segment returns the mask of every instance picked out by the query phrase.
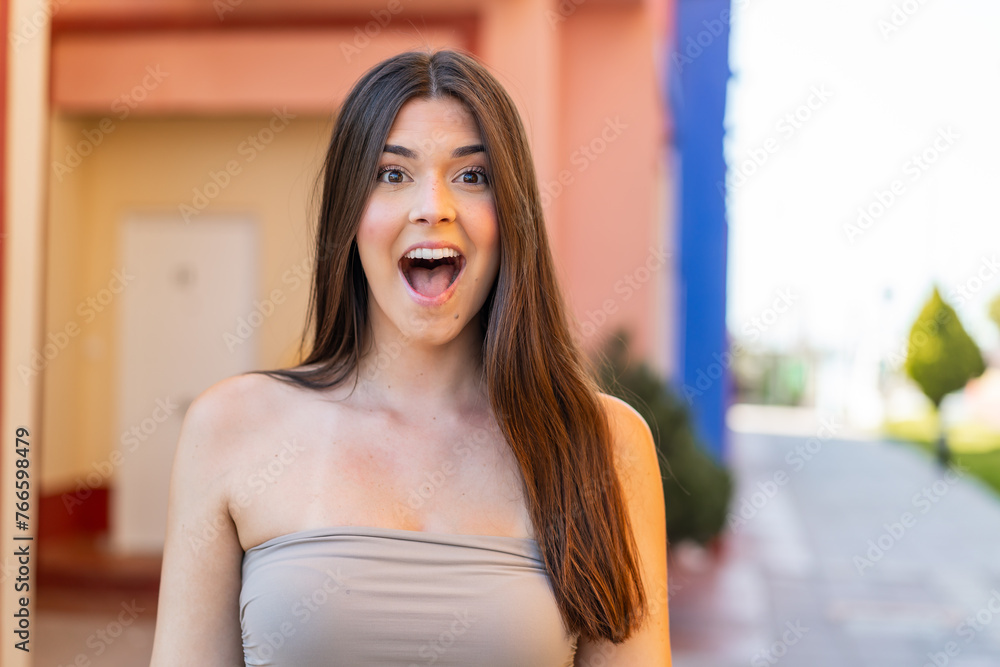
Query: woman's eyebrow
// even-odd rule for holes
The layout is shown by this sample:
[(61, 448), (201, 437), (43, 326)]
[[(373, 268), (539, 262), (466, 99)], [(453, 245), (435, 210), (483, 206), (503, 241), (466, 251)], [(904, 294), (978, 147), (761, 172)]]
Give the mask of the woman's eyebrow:
[[(401, 145), (389, 144), (384, 146), (383, 152), (399, 155), (408, 159), (416, 159), (417, 155), (414, 151)], [(459, 158), (478, 153), (485, 152), (483, 144), (474, 144), (456, 148), (452, 153), (452, 158)]]
[(477, 153), (484, 152), (484, 146), (481, 144), (475, 144), (460, 147), (455, 149), (452, 153), (452, 158), (458, 158)]
[(416, 159), (416, 153), (408, 148), (398, 145), (394, 145), (386, 144), (383, 151), (385, 152), (399, 155), (408, 159)]

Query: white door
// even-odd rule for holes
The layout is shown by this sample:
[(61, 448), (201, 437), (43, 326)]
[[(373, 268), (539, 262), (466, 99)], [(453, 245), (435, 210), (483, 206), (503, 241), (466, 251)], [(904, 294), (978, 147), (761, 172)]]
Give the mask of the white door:
[(213, 383), (256, 368), (256, 331), (238, 327), (252, 312), (257, 280), (257, 231), (252, 218), (201, 216), (189, 225), (180, 216), (168, 215), (132, 215), (122, 223), (119, 269), (132, 278), (121, 294), (119, 324), (117, 445), (121, 459), (113, 478), (111, 493), (111, 533), (113, 548), (121, 552), (158, 552), (163, 548), (170, 471), (184, 413), (190, 401)]

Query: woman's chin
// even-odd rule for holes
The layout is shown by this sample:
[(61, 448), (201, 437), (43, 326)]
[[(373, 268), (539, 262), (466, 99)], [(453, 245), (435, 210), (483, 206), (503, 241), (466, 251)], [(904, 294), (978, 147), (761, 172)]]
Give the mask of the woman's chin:
[(414, 322), (409, 326), (401, 326), (400, 331), (407, 344), (415, 346), (441, 346), (449, 344), (461, 335), (469, 322), (464, 320), (455, 313), (447, 316), (443, 315), (427, 317)]
[(411, 296), (411, 289), (407, 289), (405, 294), (394, 293), (390, 299), (371, 299), (369, 303), (376, 309), (371, 320), (376, 340), (394, 348), (398, 346), (444, 346), (465, 335), (482, 337), (482, 330), (478, 315), (482, 305), (468, 300), (469, 294), (462, 290), (453, 291), (445, 303), (435, 307), (428, 307), (416, 302)]

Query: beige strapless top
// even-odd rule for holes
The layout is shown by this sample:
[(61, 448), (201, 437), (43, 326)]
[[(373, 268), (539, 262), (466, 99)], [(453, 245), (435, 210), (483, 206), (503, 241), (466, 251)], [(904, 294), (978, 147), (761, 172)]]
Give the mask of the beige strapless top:
[(566, 632), (536, 540), (501, 536), (465, 535), (373, 527), (340, 526), (301, 531), (274, 538), (246, 551), (243, 558), (240, 612), (245, 664), (249, 666), (309, 667), (316, 666), (389, 667), (448, 666), (513, 667), (572, 667), (578, 637)]

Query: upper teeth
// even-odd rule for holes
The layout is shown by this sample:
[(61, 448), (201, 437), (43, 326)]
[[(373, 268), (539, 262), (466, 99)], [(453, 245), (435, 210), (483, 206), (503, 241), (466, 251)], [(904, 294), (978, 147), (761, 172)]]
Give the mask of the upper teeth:
[(434, 259), (440, 259), (446, 257), (458, 257), (459, 253), (455, 250), (451, 248), (439, 248), (435, 249), (425, 248), (416, 248), (406, 253), (405, 257), (412, 259), (423, 259), (427, 260)]

